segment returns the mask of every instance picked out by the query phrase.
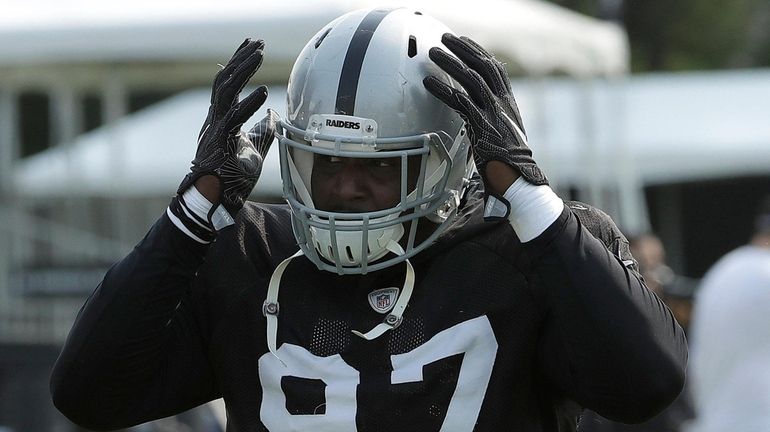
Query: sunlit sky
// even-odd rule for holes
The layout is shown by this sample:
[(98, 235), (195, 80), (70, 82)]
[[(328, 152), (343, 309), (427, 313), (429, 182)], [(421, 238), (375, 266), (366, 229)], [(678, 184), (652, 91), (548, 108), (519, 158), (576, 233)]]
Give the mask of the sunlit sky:
[[(181, 20), (202, 18), (213, 19), (220, 17), (228, 17), (246, 12), (253, 13), (257, 11), (268, 14), (285, 14), (295, 10), (306, 10), (311, 2), (299, 0), (282, 0), (266, 7), (264, 2), (253, 0), (229, 0), (225, 1), (205, 0), (136, 0), (124, 1), (80, 0), (4, 0), (2, 4), (2, 12), (0, 16), (0, 32), (15, 29), (25, 29), (32, 30), (42, 26), (65, 27), (74, 25), (131, 23), (139, 19), (146, 23), (157, 21)], [(352, 2), (340, 0), (339, 4), (344, 5)]]
[[(90, 0), (4, 0), (0, 15), (0, 63), (48, 60), (65, 58), (85, 60), (115, 57), (121, 53), (129, 53), (123, 58), (136, 58), (139, 52), (163, 51), (182, 55), (191, 51), (197, 56), (227, 53), (232, 45), (246, 35), (262, 37), (274, 47), (287, 46), (297, 32), (295, 27), (318, 29), (325, 23), (347, 11), (370, 6), (411, 6), (420, 8), (438, 17), (457, 32), (474, 35), (475, 39), (506, 59), (513, 59), (532, 71), (569, 70), (577, 74), (622, 73), (627, 69), (627, 44), (623, 31), (616, 25), (596, 20), (540, 0), (480, 0), (484, 7), (472, 7), (464, 0), (281, 0), (277, 2), (264, 2), (257, 0), (136, 0), (115, 2)], [(303, 42), (293, 49), (299, 50), (308, 36), (306, 30), (302, 35)]]
[[(257, 0), (125, 0), (114, 1), (93, 0), (3, 0), (0, 4), (0, 32), (19, 29), (34, 30), (39, 27), (64, 27), (73, 26), (130, 23), (139, 20), (146, 24), (154, 22), (225, 18), (240, 15), (257, 13), (278, 16), (299, 12), (306, 13), (314, 7), (329, 8), (340, 10), (349, 10), (364, 6), (392, 5), (422, 7), (448, 10), (457, 8), (463, 10), (465, 14), (472, 15), (484, 12), (470, 6), (466, 0), (325, 0), (321, 2), (310, 0), (282, 0), (275, 2), (268, 2)], [(513, 1), (550, 9), (551, 13), (570, 13), (553, 5), (534, 0), (506, 0), (509, 4)], [(323, 14), (324, 10), (319, 10), (319, 14)]]

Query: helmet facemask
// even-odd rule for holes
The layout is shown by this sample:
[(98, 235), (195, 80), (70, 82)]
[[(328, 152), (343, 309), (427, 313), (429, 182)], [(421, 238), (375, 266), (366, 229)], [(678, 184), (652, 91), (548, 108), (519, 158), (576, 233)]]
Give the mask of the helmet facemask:
[[(447, 188), (450, 182), (457, 183), (452, 174), (457, 175), (452, 156), (459, 151), (467, 153), (467, 142), (464, 138), (464, 132), (453, 140), (445, 133), (434, 132), (395, 138), (377, 138), (377, 125), (374, 120), (338, 115), (314, 115), (305, 131), (285, 121), (281, 123), (285, 133), (279, 134), (282, 170), (284, 181), (284, 194), (292, 209), (292, 218), (295, 235), (303, 251), (319, 268), (341, 274), (365, 273), (387, 267), (412, 256), (427, 247), (441, 232), (441, 224), (455, 213), (459, 204), (460, 188)], [(363, 212), (343, 212), (319, 207), (313, 199), (312, 177), (318, 158), (348, 158), (369, 161), (394, 160), (400, 165), (399, 198), (397, 203), (391, 207)], [(426, 225), (429, 221), (440, 224), (427, 238), (422, 239), (417, 235), (420, 224)], [(358, 125), (358, 128), (341, 128), (335, 125)], [(383, 259), (390, 251), (396, 256)]]

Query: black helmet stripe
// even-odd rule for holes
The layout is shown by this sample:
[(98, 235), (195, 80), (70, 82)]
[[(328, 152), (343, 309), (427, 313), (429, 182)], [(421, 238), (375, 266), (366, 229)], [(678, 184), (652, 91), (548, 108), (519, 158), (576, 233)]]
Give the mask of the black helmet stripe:
[(369, 44), (374, 32), (386, 15), (395, 9), (393, 8), (388, 9), (378, 8), (369, 12), (360, 23), (350, 42), (341, 71), (340, 79), (336, 98), (335, 113), (343, 115), (353, 115), (359, 78), (364, 58)]

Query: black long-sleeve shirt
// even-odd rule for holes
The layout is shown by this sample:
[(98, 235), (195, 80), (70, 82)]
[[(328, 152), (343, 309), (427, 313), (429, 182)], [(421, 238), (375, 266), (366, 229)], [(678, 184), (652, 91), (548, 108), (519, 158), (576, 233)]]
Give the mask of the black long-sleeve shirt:
[(221, 396), (227, 405), (228, 431), (298, 430), (313, 431), (573, 431), (582, 406), (613, 420), (640, 422), (661, 410), (677, 396), (683, 384), (687, 350), (683, 332), (662, 302), (644, 286), (622, 235), (606, 214), (580, 203), (568, 203), (560, 217), (539, 237), (522, 245), (508, 223), (483, 223), (481, 201), (475, 196), (437, 243), (412, 259), (418, 279), (401, 325), (370, 342), (356, 336), (350, 330), (368, 331), (384, 318), (369, 305), (370, 292), (403, 285), (403, 264), (363, 276), (341, 276), (319, 270), (305, 257), (294, 258), (282, 278), (277, 339), (279, 360), (267, 350), (266, 320), (261, 311), (269, 279), (277, 264), (297, 251), (286, 206), (246, 204), (233, 227), (223, 230), (211, 246), (196, 243), (162, 216), (132, 253), (113, 266), (82, 309), (53, 371), (51, 385), (55, 405), (74, 422), (93, 429), (120, 428), (177, 413)]

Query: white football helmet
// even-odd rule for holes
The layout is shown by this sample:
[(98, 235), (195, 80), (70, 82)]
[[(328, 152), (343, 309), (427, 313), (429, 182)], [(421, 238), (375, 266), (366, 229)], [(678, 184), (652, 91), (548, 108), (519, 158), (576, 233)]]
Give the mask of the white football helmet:
[[(441, 36), (450, 30), (435, 19), (409, 8), (386, 9), (375, 8), (355, 11), (342, 16), (325, 26), (305, 46), (295, 63), (288, 82), (287, 115), (281, 122), (283, 131), (278, 133), (284, 194), (291, 208), (293, 229), (302, 252), (321, 269), (342, 274), (359, 274), (384, 268), (403, 261), (429, 246), (448, 224), (456, 212), (473, 163), (468, 157), (469, 145), (464, 122), (457, 113), (430, 94), (423, 86), (423, 78), (431, 74), (454, 86), (454, 81), (428, 58), (428, 49), (441, 45)], [(350, 158), (396, 158), (401, 162), (400, 201), (395, 207), (362, 213), (336, 212), (318, 208), (314, 203), (311, 176), (316, 155)], [(428, 223), (422, 217), (439, 226), (422, 242), (416, 235), (419, 223)], [(408, 185), (407, 173), (419, 170), (416, 184)]]

